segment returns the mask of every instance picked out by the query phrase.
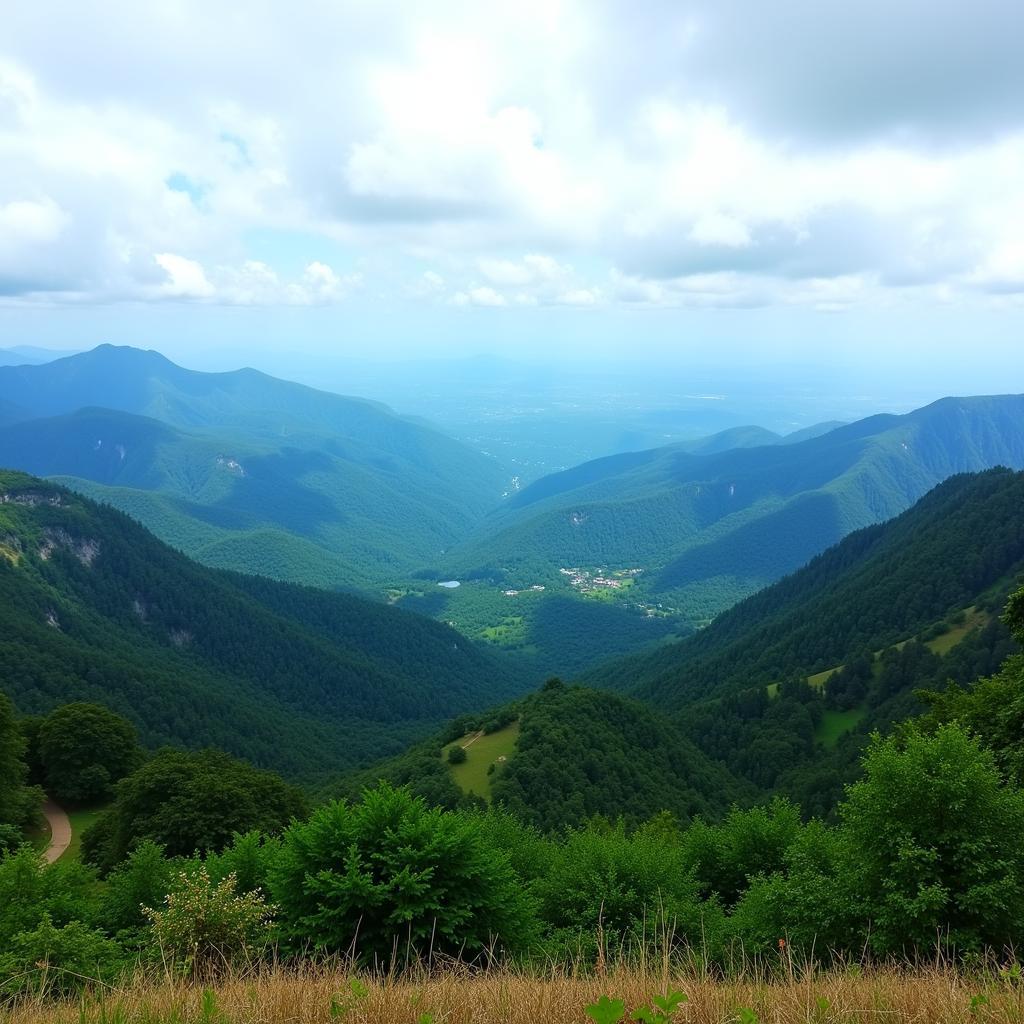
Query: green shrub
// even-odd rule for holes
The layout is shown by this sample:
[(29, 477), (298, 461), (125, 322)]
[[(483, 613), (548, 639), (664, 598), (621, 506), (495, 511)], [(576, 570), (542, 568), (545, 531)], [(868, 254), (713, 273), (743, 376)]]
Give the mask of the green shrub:
[(271, 893), (280, 907), (282, 932), (293, 948), (309, 947), (330, 953), (356, 952), (361, 958), (389, 962), (396, 957), (437, 954), (474, 957), (491, 948), (515, 952), (524, 949), (536, 935), (532, 901), (516, 878), (506, 854), (490, 843), (473, 815), (427, 808), (424, 802), (386, 784), (365, 793), (359, 804), (337, 802), (317, 810), (307, 822), (293, 824), (284, 836), (279, 857), (271, 872)]
[(158, 905), (170, 889), (173, 869), (172, 862), (166, 858), (162, 847), (150, 841), (144, 841), (132, 851), (128, 858), (109, 875), (102, 894), (99, 920), (111, 934), (137, 931), (148, 923), (142, 907)]
[(554, 931), (556, 942), (566, 943), (570, 949), (587, 948), (600, 929), (611, 947), (635, 945), (643, 934), (654, 940), (671, 933), (674, 942), (717, 947), (724, 921), (717, 902), (701, 900), (678, 845), (655, 833), (640, 831), (629, 835), (621, 824), (614, 827), (595, 823), (584, 829), (568, 833), (563, 843), (554, 846), (550, 865), (536, 884), (543, 919)]
[(33, 931), (47, 915), (58, 928), (75, 920), (94, 923), (97, 911), (97, 890), (95, 873), (79, 863), (61, 861), (47, 866), (32, 847), (25, 846), (0, 859), (0, 950), (6, 948), (19, 933)]
[(258, 832), (252, 831), (244, 834), (235, 834), (231, 844), (221, 852), (208, 854), (205, 863), (211, 879), (218, 881), (230, 875), (235, 875), (237, 892), (246, 893), (258, 890), (266, 893), (269, 888), (270, 871), (280, 851), (280, 840), (275, 837), (268, 837)]
[(784, 799), (776, 799), (767, 807), (759, 807), (748, 810), (733, 809), (721, 825), (709, 825), (701, 821), (695, 822), (682, 836), (683, 861), (698, 882), (702, 895), (717, 894), (726, 906), (732, 906), (746, 889), (749, 877), (781, 869), (787, 849), (800, 829), (800, 809)]
[(18, 933), (0, 954), (0, 980), (0, 991), (9, 994), (33, 993), (38, 995), (65, 996), (81, 990), (93, 982), (107, 983), (114, 979), (124, 966), (124, 957), (120, 945), (77, 920), (57, 928), (48, 914), (44, 914), (33, 930)]
[(864, 779), (852, 786), (840, 810), (849, 851), (848, 877), (871, 924), (871, 944), (877, 952), (892, 953), (933, 948), (939, 935), (960, 951), (1019, 943), (1024, 936), (1024, 792), (1004, 785), (992, 755), (955, 725), (945, 725), (929, 736), (910, 729), (903, 738), (881, 739), (876, 735), (864, 759)]
[(466, 749), (461, 746), (457, 745), (450, 748), (448, 755), (448, 759), (449, 763), (455, 765), (465, 763), (468, 759), (468, 755)]
[(745, 954), (764, 955), (777, 953), (780, 939), (803, 954), (827, 957), (832, 950), (859, 950), (863, 944), (863, 928), (866, 923), (861, 916), (861, 909), (852, 892), (847, 871), (848, 857), (839, 831), (813, 820), (797, 832), (775, 870), (753, 876), (728, 919), (728, 934)]

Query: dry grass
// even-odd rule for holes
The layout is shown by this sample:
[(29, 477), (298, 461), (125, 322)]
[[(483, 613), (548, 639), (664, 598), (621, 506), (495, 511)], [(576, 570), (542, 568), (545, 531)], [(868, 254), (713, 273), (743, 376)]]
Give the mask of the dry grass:
[(204, 1002), (203, 986), (171, 981), (136, 983), (76, 1002), (31, 1001), (0, 1011), (0, 1021), (11, 1024), (291, 1024), (417, 1024), (421, 1021), (449, 1024), (589, 1024), (584, 1008), (604, 994), (625, 999), (627, 1012), (648, 1003), (649, 997), (674, 987), (686, 992), (690, 999), (671, 1020), (704, 1024), (738, 1021), (740, 1008), (751, 1009), (762, 1024), (869, 1022), (931, 1024), (935, 1022), (1024, 1022), (1024, 988), (1019, 981), (993, 974), (983, 979), (938, 966), (910, 971), (884, 968), (843, 971), (789, 972), (748, 970), (737, 980), (715, 979), (702, 974), (630, 969), (609, 970), (604, 977), (553, 973), (543, 977), (514, 971), (496, 971), (479, 974), (456, 968), (404, 978), (363, 978), (365, 995), (352, 995), (350, 975), (336, 969), (273, 970), (219, 982)]

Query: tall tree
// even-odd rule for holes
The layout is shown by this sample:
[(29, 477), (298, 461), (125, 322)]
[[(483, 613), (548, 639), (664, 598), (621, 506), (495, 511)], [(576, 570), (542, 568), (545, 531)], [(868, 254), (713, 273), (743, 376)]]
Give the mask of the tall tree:
[(6, 695), (0, 692), (0, 847), (7, 847), (15, 843), (22, 829), (38, 809), (39, 793), (26, 785), (28, 771), (24, 760), (25, 740), (15, 718), (13, 704)]
[(108, 871), (122, 861), (136, 844), (146, 839), (161, 844), (170, 856), (221, 850), (230, 843), (234, 834), (256, 830), (267, 833), (280, 832), (293, 818), (306, 814), (307, 804), (301, 792), (275, 775), (215, 750), (192, 752), (164, 749), (118, 785), (115, 803), (83, 836), (83, 852), (88, 861)]
[(41, 723), (38, 734), (38, 755), (43, 767), (48, 792), (54, 799), (75, 804), (94, 803), (110, 799), (115, 783), (138, 767), (142, 760), (134, 726), (123, 717), (100, 705), (76, 701), (57, 708)]

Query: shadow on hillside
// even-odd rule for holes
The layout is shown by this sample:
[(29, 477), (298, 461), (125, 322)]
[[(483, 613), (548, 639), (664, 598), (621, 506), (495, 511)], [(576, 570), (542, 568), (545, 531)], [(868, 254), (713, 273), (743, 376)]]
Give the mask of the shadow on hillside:
[(736, 529), (720, 539), (690, 549), (667, 565), (656, 578), (656, 590), (667, 590), (723, 576), (727, 576), (771, 582), (793, 571), (842, 538), (844, 532), (838, 501), (834, 495), (824, 492), (814, 492), (796, 498), (777, 511), (761, 517)]

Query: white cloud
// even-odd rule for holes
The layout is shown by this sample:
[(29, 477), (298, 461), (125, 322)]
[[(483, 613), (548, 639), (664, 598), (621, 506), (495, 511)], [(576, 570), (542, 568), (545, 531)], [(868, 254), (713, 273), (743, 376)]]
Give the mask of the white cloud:
[(501, 294), (489, 286), (477, 286), (464, 291), (457, 292), (451, 300), (454, 305), (461, 306), (502, 307), (508, 305), (507, 299)]
[(172, 253), (161, 253), (154, 256), (156, 262), (166, 274), (166, 279), (157, 289), (157, 295), (173, 298), (210, 298), (214, 293), (213, 287), (207, 279), (204, 269), (198, 262)]
[[(108, 302), (126, 299), (298, 305), (349, 301), (354, 294), (467, 305), (802, 305), (828, 311), (899, 300), (992, 301), (1022, 288), (1019, 240), (1024, 230), (1024, 68), (1016, 51), (1024, 9), (1008, 0), (982, 5), (829, 5), (783, 0), (782, 8), (706, 0), (629, 9), (599, 0), (469, 6), (443, 2), (414, 9), (395, 0), (247, 7), (241, 32), (237, 13), (191, 0), (152, 6), (113, 0), (87, 12), (44, 0), (8, 11), (0, 47), (0, 291), (9, 301)], [(776, 18), (803, 25), (801, 33), (769, 32)]]
[(12, 201), (0, 207), (0, 236), (7, 245), (20, 244), (29, 246), (53, 242), (59, 237), (68, 219), (61, 209), (50, 199), (39, 201), (24, 200)]

